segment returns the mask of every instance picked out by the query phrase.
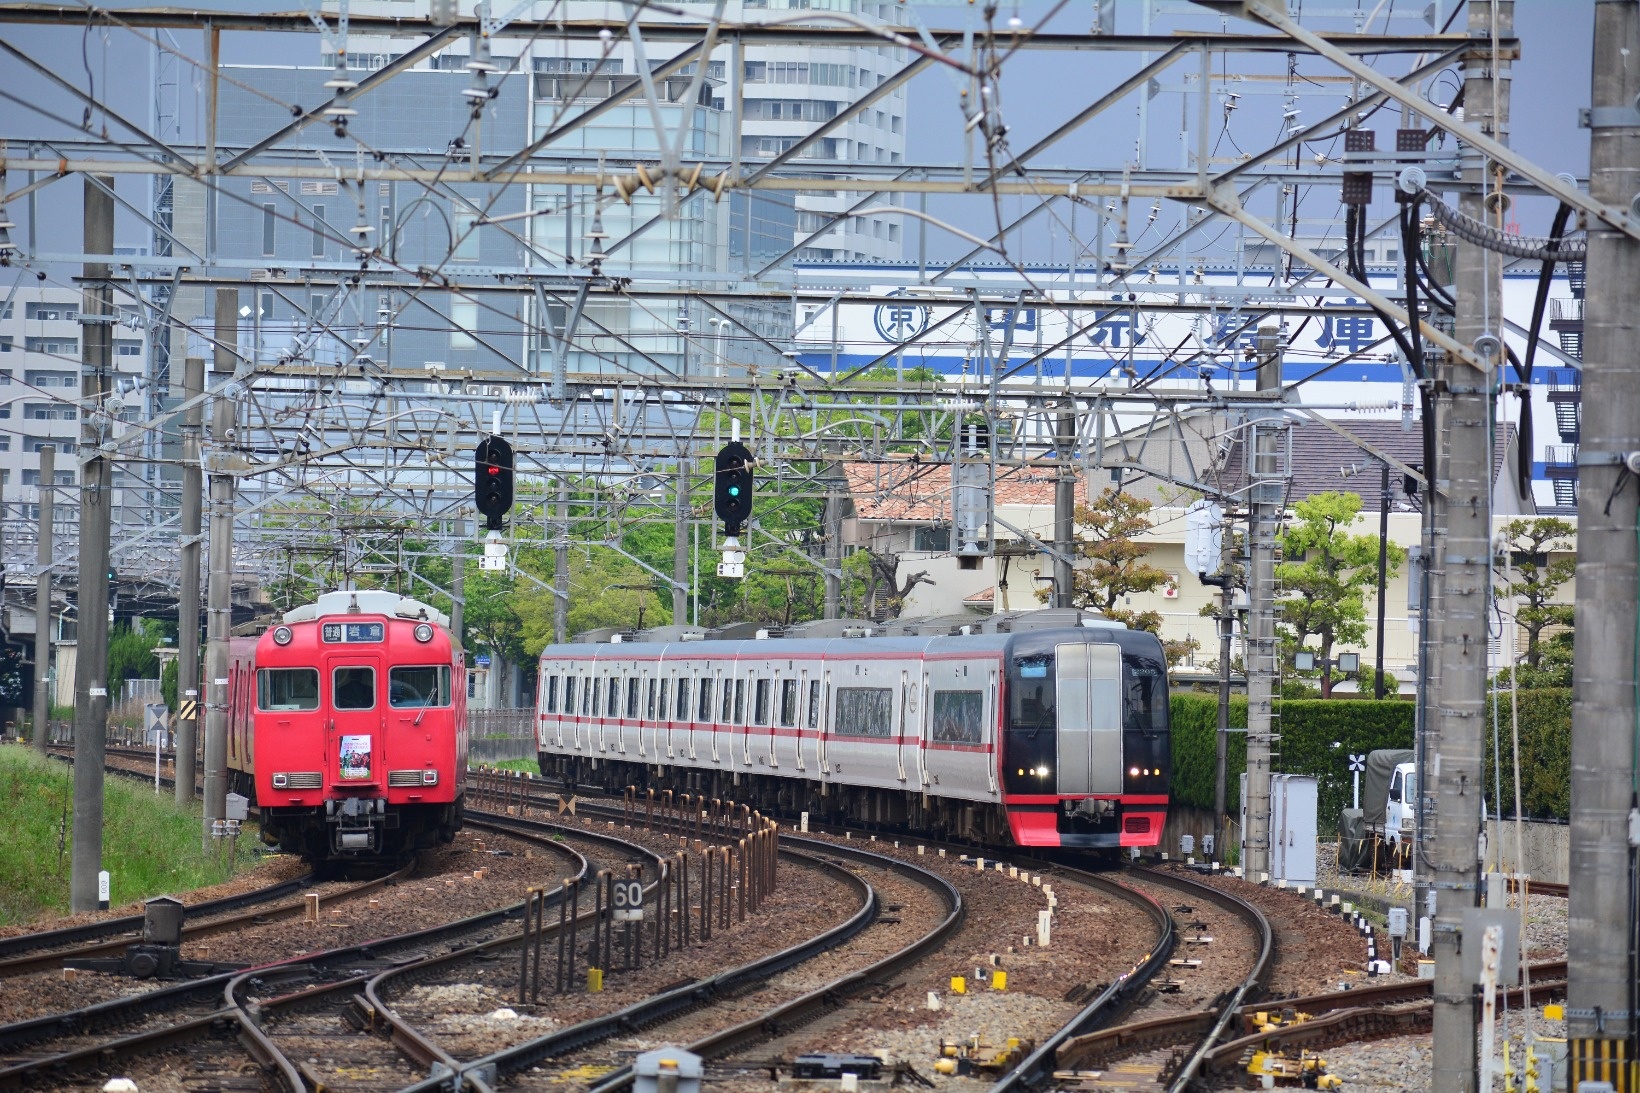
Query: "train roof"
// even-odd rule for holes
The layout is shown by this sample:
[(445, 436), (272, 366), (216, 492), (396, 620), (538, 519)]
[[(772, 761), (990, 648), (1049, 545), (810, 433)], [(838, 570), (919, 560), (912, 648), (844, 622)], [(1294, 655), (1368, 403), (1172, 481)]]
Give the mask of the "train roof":
[(1016, 617), (981, 629), (979, 618), (956, 627), (949, 616), (939, 620), (898, 620), (886, 625), (860, 620), (826, 620), (778, 631), (745, 624), (708, 631), (697, 627), (669, 626), (644, 631), (634, 636), (607, 629), (579, 634), (570, 644), (546, 646), (542, 659), (625, 658), (669, 657), (706, 659), (753, 655), (764, 658), (858, 650), (859, 654), (930, 654), (966, 650), (1007, 650), (1023, 635), (1053, 632), (1097, 632), (1101, 639), (1133, 651), (1159, 644), (1153, 635), (1104, 620), (1102, 616), (1072, 609), (1013, 613)]
[(285, 613), (282, 622), (294, 623), (341, 615), (373, 614), (412, 620), (429, 621), (448, 629), (450, 620), (447, 615), (421, 601), (386, 590), (341, 590), (321, 594), (315, 603), (301, 606)]

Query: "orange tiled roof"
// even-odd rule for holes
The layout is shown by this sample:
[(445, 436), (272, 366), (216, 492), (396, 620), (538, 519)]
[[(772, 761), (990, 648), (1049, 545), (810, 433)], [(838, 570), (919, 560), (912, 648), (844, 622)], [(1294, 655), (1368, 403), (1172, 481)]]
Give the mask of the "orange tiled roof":
[[(856, 462), (844, 464), (856, 516), (862, 520), (940, 523), (949, 521), (951, 480), (950, 465), (901, 462), (870, 463)], [(1007, 468), (998, 473), (994, 502), (999, 505), (1052, 505), (1056, 472), (1047, 468)]]

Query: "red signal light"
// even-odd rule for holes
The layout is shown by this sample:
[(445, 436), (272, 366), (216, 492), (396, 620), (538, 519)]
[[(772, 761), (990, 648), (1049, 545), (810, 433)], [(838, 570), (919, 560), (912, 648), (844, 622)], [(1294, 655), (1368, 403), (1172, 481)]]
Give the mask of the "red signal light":
[(491, 477), (500, 475), (500, 468), (492, 465), (487, 468), (487, 472)]

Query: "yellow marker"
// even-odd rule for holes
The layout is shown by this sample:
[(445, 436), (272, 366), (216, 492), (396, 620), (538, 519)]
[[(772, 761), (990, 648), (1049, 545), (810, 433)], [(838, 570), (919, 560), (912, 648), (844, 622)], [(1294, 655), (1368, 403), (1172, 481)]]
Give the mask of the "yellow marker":
[(967, 978), (960, 976), (951, 977), (950, 984), (952, 992), (956, 994), (966, 994)]
[(603, 970), (598, 968), (588, 968), (587, 975), (587, 988), (590, 993), (597, 993), (603, 991)]
[(942, 1075), (951, 1076), (955, 1075), (958, 1070), (958, 1064), (956, 1060), (952, 1058), (940, 1058), (935, 1061), (933, 1069), (937, 1073)]
[(1544, 1018), (1547, 1020), (1565, 1020), (1565, 1010), (1563, 1004), (1549, 1004), (1544, 1007)]
[(1007, 973), (1003, 970), (994, 970), (991, 974), (991, 988), (1000, 991), (1005, 991), (1007, 988)]

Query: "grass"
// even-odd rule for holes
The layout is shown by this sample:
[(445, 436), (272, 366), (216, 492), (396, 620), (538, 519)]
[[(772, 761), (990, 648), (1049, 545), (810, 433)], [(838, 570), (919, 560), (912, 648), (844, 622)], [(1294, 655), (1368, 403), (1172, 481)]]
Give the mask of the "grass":
[[(69, 906), (73, 814), (70, 806), (64, 826), (65, 807), (72, 804), (72, 767), (57, 761), (39, 759), (25, 746), (0, 747), (0, 814), (5, 817), (6, 838), (0, 840), (0, 925), (28, 922), (49, 914), (66, 914)], [(177, 893), (221, 882), (232, 874), (229, 866), (201, 848), (202, 810), (197, 802), (188, 810), (178, 809), (169, 790), (155, 796), (151, 787), (111, 774), (105, 780), (102, 867), (110, 872), (110, 902), (113, 907), (162, 894)], [(253, 828), (241, 834), (238, 861), (249, 864), (255, 839)]]
[(539, 776), (540, 772), (538, 761), (533, 759), (497, 760), (484, 765), (494, 768), (525, 772)]

